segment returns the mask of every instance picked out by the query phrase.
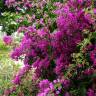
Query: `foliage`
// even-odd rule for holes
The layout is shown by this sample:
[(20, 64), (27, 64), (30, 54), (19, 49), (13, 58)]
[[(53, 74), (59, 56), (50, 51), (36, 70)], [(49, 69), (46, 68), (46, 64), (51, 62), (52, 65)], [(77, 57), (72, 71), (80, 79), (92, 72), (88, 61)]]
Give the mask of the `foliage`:
[[(3, 11), (1, 12), (0, 21), (0, 25), (4, 26), (3, 27), (3, 28), (2, 32), (6, 32), (9, 36), (10, 35), (16, 31), (19, 27), (32, 25), (36, 21), (41, 18), (43, 18), (43, 16), (44, 16), (45, 12), (49, 17), (47, 17), (46, 18), (44, 17), (46, 20), (45, 19), (45, 22), (46, 26), (48, 21), (47, 19), (49, 18), (50, 16), (52, 19), (53, 17), (52, 21), (53, 19), (54, 21), (54, 16), (55, 15), (50, 12), (56, 7), (54, 7), (52, 2), (54, 1), (49, 1), (51, 2), (47, 1), (49, 2), (48, 4), (46, 0), (45, 4), (44, 1), (42, 2), (41, 3), (42, 6), (40, 8), (39, 5), (40, 1), (36, 0), (28, 2), (27, 1), (25, 2), (22, 1), (20, 4), (19, 0), (16, 4), (16, 6), (14, 1), (14, 3), (9, 2), (9, 1), (7, 2), (7, 0), (3, 2), (3, 0), (1, 1), (0, 2), (4, 4), (3, 5), (1, 4), (2, 5), (1, 8)], [(39, 27), (37, 26), (43, 26), (39, 23), (36, 24), (37, 28)], [(5, 5), (7, 5), (6, 2), (9, 4), (9, 7), (6, 9), (7, 6)], [(43, 5), (42, 4), (44, 3), (44, 8)], [(4, 9), (5, 9), (7, 10), (4, 11)], [(15, 8), (13, 7), (15, 6)], [(43, 7), (43, 9), (41, 8)], [(2, 8), (3, 6), (3, 9)], [(13, 9), (15, 10), (12, 10)]]
[[(23, 60), (24, 65), (18, 72), (12, 81), (15, 85), (15, 91), (10, 91), (12, 89), (9, 89), (9, 92), (7, 95), (20, 95), (20, 94), (28, 96), (30, 95), (43, 96), (51, 95), (56, 96), (95, 96), (96, 94), (96, 60), (96, 19), (96, 14), (94, 11), (94, 4), (93, 0), (89, 0), (85, 1), (81, 0), (69, 0), (65, 2), (62, 0), (61, 1), (57, 0), (56, 1), (50, 0), (39, 0), (41, 1), (35, 0), (34, 1), (28, 0), (21, 0), (21, 3), (17, 0), (10, 1), (8, 0), (5, 2), (9, 9), (14, 8), (19, 17), (20, 18), (16, 18), (16, 26), (17, 26), (15, 30), (17, 29), (18, 35), (21, 31), (24, 35), (21, 40), (19, 45), (15, 48), (14, 49), (11, 54), (11, 58), (15, 60)], [(10, 19), (13, 18), (8, 15)], [(37, 88), (37, 90), (33, 90), (35, 88)], [(31, 85), (35, 84), (35, 86)], [(34, 91), (34, 95), (32, 92)], [(23, 16), (22, 18), (20, 17)]]
[(14, 61), (10, 58), (9, 54), (11, 49), (9, 46), (5, 46), (2, 40), (0, 40), (0, 95), (3, 95), (3, 93), (5, 89), (9, 89), (12, 85), (13, 84), (9, 81), (11, 81), (13, 77), (13, 74), (17, 74), (16, 73), (19, 69), (20, 65), (18, 64), (16, 65)]

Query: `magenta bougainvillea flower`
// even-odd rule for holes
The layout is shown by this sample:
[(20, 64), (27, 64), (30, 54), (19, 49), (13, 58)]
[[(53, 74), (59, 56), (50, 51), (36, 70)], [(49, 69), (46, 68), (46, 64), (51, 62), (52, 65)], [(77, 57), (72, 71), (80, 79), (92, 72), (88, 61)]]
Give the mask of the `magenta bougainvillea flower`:
[(92, 61), (94, 66), (96, 66), (96, 48), (93, 48), (95, 49), (90, 52), (90, 57)]
[(87, 93), (88, 96), (95, 96), (96, 95), (93, 89), (89, 89)]
[(45, 95), (46, 96), (54, 87), (52, 83), (50, 83), (50, 81), (46, 79), (41, 81), (40, 81), (39, 85), (40, 91), (38, 95), (36, 96), (44, 96)]
[(20, 84), (21, 80), (21, 79), (19, 75), (16, 75), (14, 79), (13, 81), (12, 79), (12, 83), (16, 84)]
[(5, 4), (9, 7), (13, 7), (11, 6), (14, 5), (16, 1), (17, 0), (5, 0)]
[(31, 68), (29, 67), (31, 66), (27, 65), (23, 67), (19, 70), (18, 74), (16, 74), (16, 75), (12, 81), (12, 83), (17, 84), (15, 85), (19, 85), (21, 82), (21, 78), (25, 75), (23, 74), (27, 73), (27, 71)]
[(94, 14), (96, 14), (96, 8), (93, 9)]
[(10, 45), (11, 44), (13, 40), (11, 36), (7, 36), (7, 35), (3, 37), (3, 40), (6, 45)]

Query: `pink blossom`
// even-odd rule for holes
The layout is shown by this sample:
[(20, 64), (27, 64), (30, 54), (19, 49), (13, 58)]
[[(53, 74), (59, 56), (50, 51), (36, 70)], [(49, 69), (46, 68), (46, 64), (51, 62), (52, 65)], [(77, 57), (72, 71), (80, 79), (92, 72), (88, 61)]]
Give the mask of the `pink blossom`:
[(13, 40), (11, 36), (7, 36), (7, 35), (3, 37), (3, 40), (6, 45), (10, 45), (11, 44)]

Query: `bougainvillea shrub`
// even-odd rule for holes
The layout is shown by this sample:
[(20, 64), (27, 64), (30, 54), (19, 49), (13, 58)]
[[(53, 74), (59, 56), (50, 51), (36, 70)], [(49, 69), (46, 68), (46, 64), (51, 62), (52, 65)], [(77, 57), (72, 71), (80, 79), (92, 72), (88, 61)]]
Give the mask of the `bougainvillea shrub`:
[[(54, 22), (51, 21), (55, 21), (54, 20), (54, 16), (51, 11), (56, 8), (55, 7), (53, 4), (55, 2), (53, 2), (54, 0), (53, 1), (49, 0), (44, 1), (44, 0), (19, 0), (21, 1), (15, 0), (2, 0), (1, 2), (2, 4), (0, 5), (4, 6), (0, 8), (1, 10), (2, 8), (1, 12), (0, 25), (1, 25), (3, 26), (3, 30), (1, 30), (5, 32), (9, 35), (10, 35), (15, 32), (18, 28), (19, 27), (32, 25), (34, 22), (34, 26), (38, 27), (37, 28), (47, 25), (49, 25), (51, 22), (54, 23)], [(49, 18), (50, 16), (51, 18), (51, 19)], [(49, 21), (49, 24), (48, 23)]]
[[(18, 3), (17, 1), (7, 2), (10, 0), (7, 0), (6, 3), (8, 7), (12, 6), (16, 8), (16, 6), (19, 11), (21, 11), (21, 6), (17, 7), (20, 3), (25, 9), (26, 12), (28, 7), (31, 11), (33, 8), (31, 4), (36, 4), (42, 9), (40, 14), (36, 14), (30, 17), (36, 19), (30, 22), (32, 22), (30, 25), (26, 26), (22, 26), (17, 30), (19, 35), (21, 31), (22, 33), (23, 31), (24, 35), (18, 47), (17, 47), (12, 51), (11, 56), (12, 59), (17, 60), (21, 59), (24, 61), (24, 65), (22, 68), (16, 75), (12, 81), (12, 83), (21, 88), (23, 80), (28, 81), (25, 78), (27, 73), (28, 74), (32, 68), (35, 72), (32, 78), (28, 78), (29, 82), (31, 80), (38, 81), (35, 86), (38, 90), (33, 92), (37, 92), (34, 96), (96, 96), (96, 60), (95, 56), (96, 50), (96, 15), (94, 5), (94, 1), (92, 0), (68, 0), (65, 4), (62, 0), (60, 1), (62, 2), (58, 1), (52, 3), (54, 7), (51, 11), (51, 6), (46, 8), (46, 4), (47, 2), (50, 6), (50, 1), (42, 0), (42, 2), (34, 3), (27, 0), (24, 0), (28, 3), (26, 3), (23, 1)], [(21, 93), (25, 96), (33, 96), (29, 87), (28, 89), (28, 93), (25, 92), (23, 88)], [(14, 94), (13, 92), (9, 94)], [(42, 10), (44, 14), (42, 14)], [(42, 8), (43, 5), (43, 10)], [(27, 89), (27, 85), (26, 88)]]

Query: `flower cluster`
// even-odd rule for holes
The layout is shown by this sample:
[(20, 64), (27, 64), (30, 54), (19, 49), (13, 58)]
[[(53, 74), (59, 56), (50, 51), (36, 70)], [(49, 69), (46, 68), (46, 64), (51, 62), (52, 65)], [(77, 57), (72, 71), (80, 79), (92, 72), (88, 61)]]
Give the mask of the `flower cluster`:
[[(11, 57), (16, 60), (20, 59), (20, 58), (24, 60), (24, 68), (23, 72), (20, 72), (13, 81), (16, 84), (20, 84), (21, 78), (26, 72), (25, 70), (30, 70), (30, 66), (31, 67), (35, 68), (36, 76), (37, 78), (41, 78), (42, 79), (39, 84), (39, 88), (40, 88), (39, 92), (37, 96), (45, 96), (55, 94), (54, 96), (74, 96), (74, 94), (73, 89), (77, 91), (78, 89), (78, 94), (77, 92), (75, 96), (79, 96), (81, 94), (79, 89), (81, 88), (85, 90), (83, 84), (87, 83), (86, 82), (86, 76), (91, 76), (94, 72), (95, 74), (94, 67), (89, 65), (93, 62), (95, 66), (96, 61), (95, 54), (96, 54), (95, 49), (90, 51), (89, 52), (90, 48), (83, 54), (81, 51), (82, 57), (79, 58), (82, 64), (78, 65), (74, 65), (71, 69), (72, 64), (75, 63), (77, 64), (78, 59), (76, 56), (76, 60), (73, 61), (73, 59), (72, 54), (78, 52), (77, 48), (78, 44), (84, 40), (85, 40), (85, 31), (86, 31), (90, 32), (87, 34), (93, 34), (91, 33), (95, 31), (94, 25), (95, 19), (83, 8), (87, 8), (86, 9), (91, 7), (91, 0), (88, 0), (88, 2), (81, 0), (69, 0), (68, 2), (64, 4), (62, 2), (62, 4), (58, 2), (53, 5), (58, 6), (58, 4), (60, 4), (59, 8), (56, 11), (52, 12), (58, 16), (55, 18), (55, 22), (56, 26), (55, 30), (51, 30), (49, 25), (45, 27), (36, 28), (36, 26), (20, 27), (18, 30), (19, 34), (21, 31), (25, 34), (21, 41), (20, 45), (16, 48), (15, 48), (11, 54)], [(88, 88), (91, 88), (89, 83), (89, 86), (86, 85), (86, 89), (89, 91), (83, 94), (88, 94), (88, 96), (92, 96), (89, 94), (95, 94), (94, 89), (93, 87), (93, 90), (88, 90)], [(89, 54), (91, 58), (92, 62), (86, 59)], [(80, 84), (76, 83), (80, 81)], [(87, 79), (90, 80), (90, 78)], [(85, 80), (84, 81), (84, 82), (81, 81)]]
[(27, 72), (30, 68), (30, 66), (25, 66), (20, 70), (19, 71), (17, 75), (16, 73), (15, 79), (11, 81), (15, 84), (20, 84), (21, 80), (21, 79), (24, 75), (26, 72), (27, 74)]
[(13, 40), (11, 36), (5, 36), (4, 35), (3, 40), (6, 45), (8, 45), (12, 44)]
[(95, 90), (89, 89), (87, 93), (88, 95), (89, 96), (95, 96), (96, 94), (94, 91)]
[(11, 6), (14, 5), (16, 1), (14, 0), (5, 0), (5, 4), (9, 7), (13, 7)]
[(93, 49), (90, 53), (91, 60), (93, 61), (93, 65), (96, 66), (96, 49), (94, 47), (94, 51)]
[(53, 95), (57, 96), (63, 94), (61, 93), (65, 94), (65, 96), (67, 96), (67, 94), (68, 94), (70, 93), (66, 92), (63, 93), (63, 90), (68, 88), (70, 84), (70, 81), (66, 79), (59, 79), (55, 80), (52, 82), (51, 82), (46, 79), (41, 81), (40, 81), (39, 85), (40, 91), (37, 96), (45, 96), (49, 95), (49, 96), (53, 94)]

